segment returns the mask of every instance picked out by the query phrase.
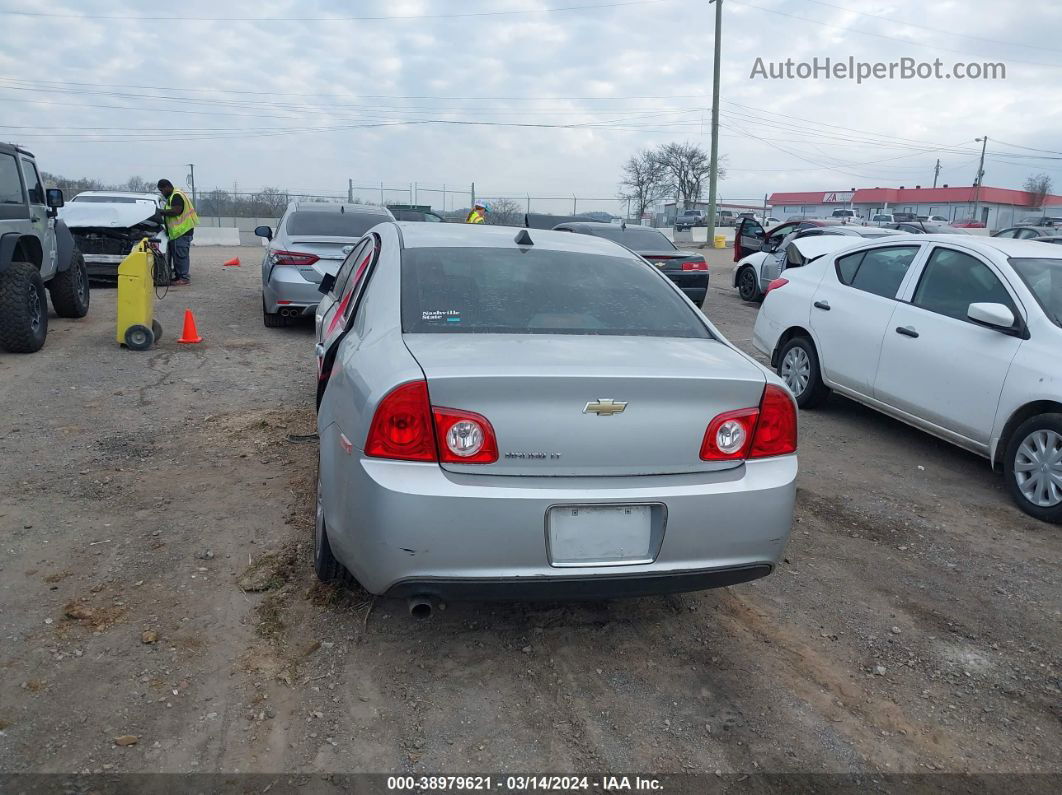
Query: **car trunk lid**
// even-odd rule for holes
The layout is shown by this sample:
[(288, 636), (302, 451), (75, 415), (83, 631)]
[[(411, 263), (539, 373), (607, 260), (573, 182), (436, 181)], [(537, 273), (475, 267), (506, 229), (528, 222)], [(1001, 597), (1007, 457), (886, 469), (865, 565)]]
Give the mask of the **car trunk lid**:
[(759, 405), (766, 381), (762, 370), (722, 342), (708, 339), (575, 335), (452, 334), (406, 334), (405, 343), (424, 371), (432, 405), (480, 413), (492, 423), (497, 439), (500, 459), (494, 464), (442, 464), (446, 470), (467, 473), (532, 476), (581, 476), (671, 474), (710, 471), (736, 466), (735, 462), (715, 463), (702, 461), (698, 454), (709, 422), (722, 412)]
[(288, 251), (315, 255), (319, 259), (309, 266), (296, 266), (305, 279), (319, 284), (324, 274), (336, 274), (342, 262), (358, 241), (349, 237), (334, 237), (315, 235), (313, 236), (294, 236), (286, 245)]

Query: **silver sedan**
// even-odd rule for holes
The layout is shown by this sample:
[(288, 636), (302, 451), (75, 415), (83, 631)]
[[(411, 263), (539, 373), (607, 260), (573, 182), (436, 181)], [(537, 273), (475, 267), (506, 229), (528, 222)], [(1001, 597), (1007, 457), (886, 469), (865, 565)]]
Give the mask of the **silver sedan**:
[(668, 278), (624, 248), (603, 238), (514, 228), (392, 222), (376, 226), (351, 252), (329, 287), (318, 344), (320, 461), (314, 559), (317, 575), (325, 582), (352, 576), (369, 592), (411, 599), (411, 609), (429, 610), (433, 600), (488, 597), (555, 598), (626, 596), (693, 590), (745, 582), (771, 573), (790, 535), (795, 494), (797, 414), (793, 397), (778, 378), (732, 346)]

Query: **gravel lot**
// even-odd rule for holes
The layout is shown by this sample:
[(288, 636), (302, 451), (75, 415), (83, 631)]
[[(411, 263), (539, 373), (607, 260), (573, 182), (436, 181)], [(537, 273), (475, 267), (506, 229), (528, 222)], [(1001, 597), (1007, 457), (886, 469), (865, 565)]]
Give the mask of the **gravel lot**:
[[(95, 288), (87, 320), (53, 320), (46, 349), (32, 356), (0, 355), (0, 673), (0, 771), (674, 772), (1062, 772), (1061, 594), (1059, 565), (1062, 529), (1033, 521), (1017, 511), (984, 461), (841, 398), (803, 417), (798, 515), (786, 562), (773, 576), (756, 583), (690, 595), (574, 604), (452, 604), (423, 624), (409, 619), (404, 604), (316, 586), (310, 570), (311, 486), (316, 460), (313, 415), (312, 327), (268, 330), (261, 325), (257, 248), (193, 250), (193, 286), (173, 289), (157, 308), (166, 334), (157, 350), (134, 354), (114, 344), (114, 289)], [(729, 288), (728, 252), (711, 252), (713, 283), (706, 312), (736, 344), (749, 350), (755, 310)], [(180, 347), (175, 340), (185, 306), (194, 309), (204, 344)], [(244, 259), (242, 268), (220, 267), (234, 253)]]

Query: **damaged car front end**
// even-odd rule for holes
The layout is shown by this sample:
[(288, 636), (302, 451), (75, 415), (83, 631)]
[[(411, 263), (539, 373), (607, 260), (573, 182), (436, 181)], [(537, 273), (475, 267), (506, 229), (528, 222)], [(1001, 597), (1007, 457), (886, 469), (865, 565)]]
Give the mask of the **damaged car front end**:
[(68, 226), (84, 256), (88, 274), (91, 279), (117, 279), (119, 264), (142, 239), (147, 238), (155, 254), (156, 284), (168, 284), (170, 275), (167, 260), (167, 239), (157, 199), (151, 194), (119, 193), (93, 191), (79, 194), (60, 211), (60, 216)]

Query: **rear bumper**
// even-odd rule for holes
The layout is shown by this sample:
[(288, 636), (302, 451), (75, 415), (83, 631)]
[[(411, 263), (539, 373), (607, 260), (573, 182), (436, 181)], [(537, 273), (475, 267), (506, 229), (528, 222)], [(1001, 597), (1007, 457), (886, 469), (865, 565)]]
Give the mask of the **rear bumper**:
[[(361, 458), (342, 452), (335, 428), (322, 429), (322, 480), (329, 541), (336, 556), (369, 592), (394, 596), (424, 594), (447, 598), (595, 598), (691, 590), (726, 585), (766, 576), (781, 557), (790, 534), (795, 496), (796, 456), (752, 461), (728, 471), (677, 475), (617, 477), (527, 477), (468, 475), (446, 472), (437, 465)], [(546, 535), (546, 516), (551, 507), (598, 503), (663, 504), (667, 516), (656, 557), (651, 562), (628, 565), (562, 567), (551, 564)]]
[(435, 578), (408, 579), (396, 583), (383, 595), (395, 598), (430, 597), (443, 601), (514, 599), (533, 601), (624, 598), (695, 591), (744, 583), (769, 575), (773, 569), (773, 564), (765, 563), (760, 565), (660, 574), (614, 575), (599, 575), (591, 577), (568, 577), (451, 579)]
[(295, 267), (278, 267), (273, 269), (268, 279), (263, 281), (263, 295), (266, 312), (277, 313), (281, 308), (301, 310), (302, 316), (312, 316), (321, 297), (317, 283), (305, 279)]
[(692, 300), (698, 303), (706, 297), (709, 281), (709, 273), (703, 272), (686, 272), (666, 273), (664, 274)]

